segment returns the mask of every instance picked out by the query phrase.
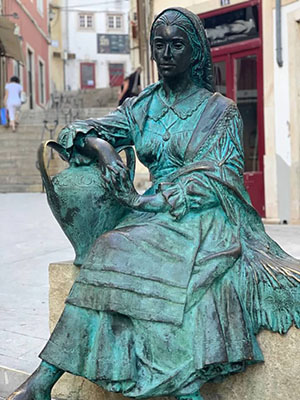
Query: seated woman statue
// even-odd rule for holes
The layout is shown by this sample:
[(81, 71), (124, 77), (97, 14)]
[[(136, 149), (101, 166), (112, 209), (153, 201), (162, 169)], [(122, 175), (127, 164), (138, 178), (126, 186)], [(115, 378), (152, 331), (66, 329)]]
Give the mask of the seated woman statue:
[(210, 50), (203, 26), (196, 15), (182, 8), (169, 8), (157, 16), (152, 26), (150, 40), (153, 58), (157, 64), (160, 81), (146, 88), (138, 97), (130, 98), (107, 117), (75, 122), (60, 132), (59, 142), (70, 154), (76, 143), (88, 154), (90, 135), (109, 141), (112, 146), (134, 145), (140, 161), (149, 168), (154, 184), (144, 196), (137, 193), (122, 162), (106, 169), (106, 186), (111, 195), (129, 210), (116, 227), (100, 236), (93, 245), (68, 296), (63, 313), (41, 355), (42, 363), (26, 382), (10, 396), (9, 400), (50, 400), (52, 386), (66, 371), (84, 377), (107, 390), (135, 398), (174, 396), (178, 399), (202, 399), (199, 390), (204, 383), (244, 370), (247, 365), (263, 362), (263, 356), (255, 336), (263, 329), (284, 333), (294, 324), (300, 328), (300, 262), (285, 253), (266, 233), (257, 212), (252, 207), (243, 182), (243, 124), (236, 104), (214, 91)]

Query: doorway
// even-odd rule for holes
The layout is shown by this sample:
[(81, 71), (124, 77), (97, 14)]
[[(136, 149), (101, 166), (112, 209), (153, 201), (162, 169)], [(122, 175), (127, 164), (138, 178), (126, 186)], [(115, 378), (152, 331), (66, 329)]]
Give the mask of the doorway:
[(123, 84), (124, 76), (124, 65), (122, 64), (111, 64), (110, 62), (109, 67), (109, 81), (110, 87), (120, 86)]
[(94, 63), (82, 62), (84, 63), (80, 63), (80, 73), (81, 89), (93, 89), (96, 87), (95, 76), (95, 65)]
[(33, 53), (29, 48), (27, 51), (27, 71), (28, 87), (29, 107), (31, 109), (35, 108), (34, 107), (33, 96)]
[(259, 49), (251, 49), (253, 50), (240, 51), (229, 53), (225, 55), (217, 55), (213, 57), (213, 62), (216, 90), (235, 101), (241, 114), (244, 125), (243, 139), (244, 145), (245, 171), (244, 176), (245, 185), (249, 193), (252, 203), (261, 216), (265, 215), (264, 200), (264, 178), (263, 171), (264, 137), (262, 112), (263, 108), (262, 99), (262, 77), (260, 77), (260, 54)]

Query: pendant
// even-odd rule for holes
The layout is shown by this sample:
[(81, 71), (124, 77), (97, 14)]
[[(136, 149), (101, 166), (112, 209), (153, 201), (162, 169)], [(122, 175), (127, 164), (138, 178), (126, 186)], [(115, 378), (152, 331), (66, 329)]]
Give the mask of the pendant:
[(163, 139), (164, 141), (168, 141), (170, 139), (170, 135), (169, 131), (166, 131), (164, 135), (163, 134)]

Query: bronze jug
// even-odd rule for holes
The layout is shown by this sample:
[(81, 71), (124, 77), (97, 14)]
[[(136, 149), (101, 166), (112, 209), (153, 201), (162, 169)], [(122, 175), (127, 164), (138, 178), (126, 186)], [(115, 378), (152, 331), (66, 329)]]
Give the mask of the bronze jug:
[(64, 148), (56, 142), (51, 140), (42, 143), (38, 151), (38, 162), (49, 205), (56, 219), (73, 246), (76, 256), (73, 264), (80, 266), (84, 261), (97, 237), (116, 226), (127, 212), (127, 208), (106, 192), (103, 177), (107, 165), (111, 165), (122, 158), (118, 153), (124, 150), (126, 155), (126, 161), (130, 178), (133, 182), (135, 166), (135, 155), (131, 146), (124, 146), (114, 149), (108, 142), (98, 138), (88, 138), (90, 163), (81, 165), (69, 163), (69, 167), (51, 178), (47, 170), (46, 160), (47, 146), (57, 151), (65, 161)]

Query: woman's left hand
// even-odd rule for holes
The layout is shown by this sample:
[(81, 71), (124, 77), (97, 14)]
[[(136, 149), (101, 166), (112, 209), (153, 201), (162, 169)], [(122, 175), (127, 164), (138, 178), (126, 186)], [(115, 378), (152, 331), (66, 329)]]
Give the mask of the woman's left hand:
[(105, 183), (106, 189), (118, 200), (123, 204), (128, 207), (133, 208), (137, 203), (140, 196), (137, 192), (130, 178), (128, 169), (121, 161), (117, 161), (114, 165), (107, 165), (105, 176), (103, 176)]

